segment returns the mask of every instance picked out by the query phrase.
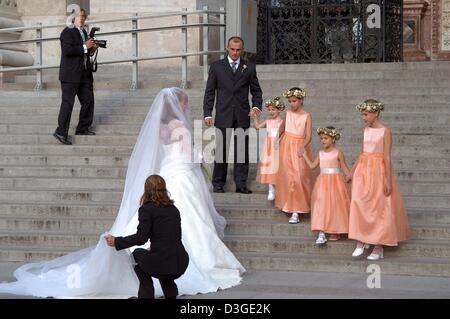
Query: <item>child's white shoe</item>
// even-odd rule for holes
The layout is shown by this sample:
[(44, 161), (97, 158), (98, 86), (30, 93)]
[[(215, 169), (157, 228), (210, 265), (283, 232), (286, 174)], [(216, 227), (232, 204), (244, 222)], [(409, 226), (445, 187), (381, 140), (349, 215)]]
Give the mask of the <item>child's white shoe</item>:
[(299, 219), (298, 213), (292, 213), (292, 215), (290, 219), (289, 218), (289, 223), (292, 224), (296, 224), (300, 222)]
[(375, 247), (372, 252), (367, 258), (369, 260), (377, 260), (382, 259), (384, 258), (383, 249), (384, 248)]
[(327, 241), (327, 239), (324, 232), (320, 232), (318, 237), (316, 241), (316, 244), (321, 245), (326, 243)]
[(274, 185), (270, 184), (269, 183), (269, 188), (267, 200), (271, 201), (275, 200), (275, 196), (276, 194)]
[(370, 246), (368, 244), (358, 243), (356, 248), (352, 254), (353, 257), (357, 257), (361, 256), (364, 252), (364, 249), (368, 249)]

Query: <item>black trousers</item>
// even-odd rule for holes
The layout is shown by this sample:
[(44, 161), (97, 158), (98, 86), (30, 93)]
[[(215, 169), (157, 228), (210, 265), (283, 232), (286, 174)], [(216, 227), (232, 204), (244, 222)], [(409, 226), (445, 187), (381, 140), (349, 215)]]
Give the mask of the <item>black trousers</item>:
[(246, 188), (247, 186), (248, 173), (249, 169), (249, 144), (248, 127), (245, 128), (239, 127), (235, 120), (231, 128), (216, 128), (216, 138), (215, 159), (212, 182), (213, 187), (222, 187), (225, 185), (228, 171), (228, 159), (231, 137), (233, 134), (234, 142), (234, 150), (233, 169), (234, 181), (237, 188)]
[(92, 125), (94, 112), (94, 104), (93, 81), (90, 77), (88, 72), (84, 70), (81, 79), (80, 83), (61, 82), (62, 96), (62, 102), (60, 108), (58, 119), (58, 127), (56, 131), (59, 134), (63, 136), (67, 136), (69, 130), (72, 113), (76, 95), (78, 98), (81, 106), (78, 125), (76, 129), (76, 132), (86, 131)]
[(143, 255), (149, 252), (144, 249), (140, 248), (133, 251), (133, 256), (137, 264), (134, 268), (135, 271), (140, 283), (139, 287), (138, 296), (139, 299), (154, 299), (154, 289), (152, 277), (157, 278), (159, 281), (164, 295), (166, 299), (176, 299), (178, 293), (178, 289), (174, 279), (180, 278), (182, 274), (171, 275), (151, 274), (142, 269), (139, 265), (139, 262)]

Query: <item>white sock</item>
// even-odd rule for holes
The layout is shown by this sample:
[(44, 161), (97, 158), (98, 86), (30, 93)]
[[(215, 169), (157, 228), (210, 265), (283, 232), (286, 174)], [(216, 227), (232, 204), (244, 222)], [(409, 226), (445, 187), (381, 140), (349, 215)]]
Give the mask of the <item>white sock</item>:
[(275, 193), (275, 186), (273, 184), (269, 184), (269, 192), (271, 192)]

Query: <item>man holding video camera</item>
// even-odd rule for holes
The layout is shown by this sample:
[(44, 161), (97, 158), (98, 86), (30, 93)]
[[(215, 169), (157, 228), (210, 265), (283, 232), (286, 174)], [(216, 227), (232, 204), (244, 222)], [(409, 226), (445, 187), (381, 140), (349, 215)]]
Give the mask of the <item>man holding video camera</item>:
[(62, 95), (62, 101), (58, 118), (58, 127), (53, 135), (60, 143), (71, 146), (72, 142), (68, 135), (71, 117), (75, 99), (77, 95), (81, 105), (78, 125), (75, 134), (78, 135), (95, 135), (95, 133), (89, 129), (93, 122), (94, 108), (93, 75), (93, 66), (91, 60), (91, 56), (93, 56), (98, 48), (96, 41), (88, 36), (84, 26), (87, 15), (85, 10), (81, 9), (74, 19), (72, 25), (65, 28), (60, 35), (61, 49), (61, 59), (59, 75), (59, 79), (61, 83)]

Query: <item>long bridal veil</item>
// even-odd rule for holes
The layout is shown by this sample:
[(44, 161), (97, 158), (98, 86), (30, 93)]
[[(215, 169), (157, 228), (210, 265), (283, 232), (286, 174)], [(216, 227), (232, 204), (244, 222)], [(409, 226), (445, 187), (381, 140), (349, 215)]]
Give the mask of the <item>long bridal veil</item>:
[[(227, 288), (239, 283), (241, 273), (245, 270), (218, 239), (216, 246), (204, 247), (205, 243), (197, 244), (194, 236), (198, 236), (199, 241), (211, 241), (204, 236), (223, 237), (226, 221), (216, 211), (206, 183), (198, 166), (192, 160), (194, 156), (180, 164), (178, 155), (175, 162), (170, 162), (174, 159), (173, 153), (167, 151), (167, 145), (176, 145), (174, 135), (184, 132), (182, 139), (185, 145), (191, 146), (192, 129), (189, 112), (186, 93), (177, 88), (168, 88), (160, 91), (154, 100), (142, 127), (128, 164), (125, 186), (120, 208), (115, 221), (108, 233), (117, 236), (125, 236), (135, 232), (137, 223), (136, 214), (139, 207), (139, 201), (144, 189), (145, 179), (150, 175), (160, 173), (169, 162), (171, 173), (181, 175), (185, 171), (192, 175), (185, 175), (197, 184), (193, 186), (177, 187), (187, 181), (182, 179), (172, 181), (172, 190), (168, 185), (168, 190), (178, 197), (178, 205), (175, 197), (175, 204), (181, 211), (183, 240), (191, 258), (190, 265), (185, 275), (177, 280), (180, 294), (190, 294), (210, 292), (222, 288)], [(122, 298), (136, 295), (138, 288), (138, 280), (133, 269), (133, 261), (128, 250), (119, 252), (107, 246), (101, 233), (97, 245), (59, 257), (53, 260), (23, 265), (14, 272), (17, 282), (0, 284), (0, 292), (41, 297), (74, 298), (90, 298), (103, 297)], [(210, 271), (203, 265), (195, 254), (200, 249), (216, 249), (216, 252), (210, 252)], [(162, 296), (160, 287), (155, 280), (156, 296)], [(190, 154), (196, 153), (188, 147)], [(190, 202), (192, 196), (197, 202)], [(200, 216), (194, 220), (191, 216)], [(186, 191), (194, 192), (186, 195)], [(227, 256), (223, 261), (222, 255)]]

